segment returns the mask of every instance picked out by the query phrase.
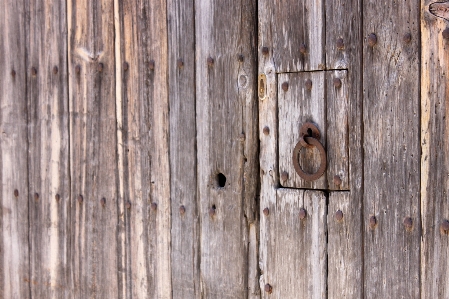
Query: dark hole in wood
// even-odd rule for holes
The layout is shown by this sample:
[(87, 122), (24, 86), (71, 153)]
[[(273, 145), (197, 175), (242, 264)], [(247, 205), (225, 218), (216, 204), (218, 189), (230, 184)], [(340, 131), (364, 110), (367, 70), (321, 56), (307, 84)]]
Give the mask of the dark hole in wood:
[(220, 186), (221, 188), (225, 187), (226, 181), (226, 177), (222, 173), (218, 173), (216, 177), (216, 181), (219, 188)]
[(216, 204), (212, 205), (212, 209), (216, 210), (216, 205), (214, 205)]

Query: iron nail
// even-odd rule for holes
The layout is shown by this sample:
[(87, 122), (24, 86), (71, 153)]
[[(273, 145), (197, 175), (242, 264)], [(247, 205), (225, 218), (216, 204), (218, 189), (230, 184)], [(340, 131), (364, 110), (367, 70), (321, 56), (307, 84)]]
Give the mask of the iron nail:
[(75, 70), (76, 74), (80, 74), (81, 69), (80, 65), (76, 65), (75, 68)]
[(53, 68), (53, 74), (55, 74), (55, 76), (58, 72), (58, 68), (59, 67), (55, 66)]
[(39, 194), (37, 193), (35, 193), (34, 196), (35, 201), (38, 201), (39, 199)]
[(336, 88), (340, 88), (342, 84), (341, 79), (337, 78), (333, 78), (333, 84)]
[(102, 198), (101, 198), (100, 202), (102, 207), (105, 207), (106, 203), (106, 199), (104, 197)]
[(128, 199), (126, 202), (126, 208), (129, 210), (131, 207), (131, 203)]
[(374, 229), (377, 225), (377, 220), (375, 216), (374, 215), (370, 217), (369, 221), (369, 225), (371, 229)]
[(241, 133), (239, 137), (240, 141), (243, 142), (245, 141), (246, 137), (244, 133)]
[(282, 88), (285, 92), (288, 91), (289, 85), (289, 83), (287, 82), (283, 82), (282, 84)]
[(77, 197), (78, 203), (82, 204), (80, 203), (83, 203), (83, 196), (82, 195), (78, 195), (78, 199)]
[(55, 199), (58, 203), (60, 200), (60, 195), (58, 194), (55, 195)]
[(269, 215), (269, 208), (264, 208), (263, 213), (266, 217), (267, 216)]
[(17, 189), (15, 189), (14, 192), (14, 196), (17, 198), (19, 195), (19, 193)]
[(262, 54), (266, 55), (270, 52), (269, 51), (268, 47), (264, 47), (266, 46), (262, 47)]
[(184, 65), (184, 63), (182, 59), (181, 58), (177, 60), (177, 64), (178, 68), (182, 68)]
[(411, 230), (413, 226), (413, 219), (410, 217), (405, 217), (403, 221), (403, 223), (405, 227), (407, 230)]
[(403, 41), (406, 43), (410, 43), (412, 39), (412, 37), (411, 33), (406, 33), (403, 37)]
[[(154, 60), (150, 60), (148, 63), (148, 66), (150, 70), (154, 70), (155, 68), (155, 62)], [(179, 61), (181, 60), (178, 60), (178, 67), (183, 67), (182, 66), (183, 64), (180, 66), (179, 65)], [(182, 64), (182, 59), (181, 62)]]
[(180, 210), (181, 215), (185, 214), (186, 209), (185, 209), (184, 205), (181, 205), (179, 210)]
[(243, 62), (244, 61), (244, 57), (243, 54), (239, 54), (238, 56), (238, 60), (239, 62)]
[(449, 39), (449, 28), (447, 28), (443, 30), (442, 35), (444, 39)]
[(341, 210), (337, 210), (335, 214), (335, 219), (338, 221), (342, 221), (343, 217), (343, 212)]
[(270, 295), (272, 292), (272, 286), (270, 284), (266, 284), (264, 287), (265, 292), (269, 293)]
[(338, 38), (336, 43), (337, 49), (341, 50), (344, 49), (344, 42), (342, 38)]
[(126, 73), (127, 70), (128, 72), (129, 66), (128, 62), (124, 62), (123, 65), (123, 69)]
[(36, 76), (37, 74), (37, 70), (34, 66), (33, 68), (32, 66), (31, 71), (32, 76)]
[(303, 42), (299, 47), (299, 49), (300, 53), (305, 54), (306, 54), (307, 50), (307, 48), (305, 44)]
[(281, 180), (285, 182), (286, 181), (288, 180), (289, 176), (288, 172), (284, 171), (281, 173)]
[(304, 220), (307, 216), (307, 211), (303, 208), (301, 208), (299, 212), (299, 216), (300, 220)]
[(214, 64), (214, 59), (212, 57), (208, 57), (207, 59), (207, 63), (209, 67), (212, 67)]
[(369, 34), (368, 38), (368, 42), (369, 46), (373, 47), (374, 46), (377, 44), (377, 38), (376, 34), (372, 33), (370, 34)]
[(312, 81), (309, 79), (308, 78), (305, 82), (305, 85), (306, 89), (311, 90), (312, 88)]
[(98, 63), (97, 67), (97, 71), (100, 72), (102, 72), (104, 68), (104, 67), (103, 63)]
[(341, 176), (335, 175), (334, 174), (333, 181), (336, 186), (340, 186), (342, 182), (341, 178), (339, 177)]
[(447, 220), (443, 220), (440, 226), (441, 233), (448, 234), (449, 232), (449, 221)]
[(264, 135), (268, 135), (270, 132), (270, 130), (268, 126), (265, 126), (263, 129), (263, 133)]
[(14, 77), (16, 76), (16, 73), (14, 69), (12, 70), (11, 71), (11, 76)]
[(209, 210), (209, 215), (210, 217), (214, 217), (216, 213), (216, 208), (214, 204)]
[(151, 202), (151, 208), (154, 212), (157, 208), (157, 205), (154, 201), (152, 204)]

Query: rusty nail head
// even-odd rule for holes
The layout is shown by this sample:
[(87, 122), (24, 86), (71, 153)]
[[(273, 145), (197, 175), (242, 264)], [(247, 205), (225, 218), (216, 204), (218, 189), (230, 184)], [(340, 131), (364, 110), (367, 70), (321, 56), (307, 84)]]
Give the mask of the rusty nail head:
[(157, 208), (157, 204), (154, 202), (152, 202), (151, 204), (151, 208), (154, 212)]
[(443, 30), (442, 35), (444, 39), (449, 39), (449, 28), (447, 28)]
[(129, 210), (131, 207), (131, 203), (128, 199), (128, 201), (126, 201), (126, 208)]
[(14, 77), (16, 76), (16, 74), (15, 70), (11, 70), (11, 76)]
[(128, 71), (129, 67), (129, 66), (128, 62), (124, 62), (123, 65), (123, 69), (124, 71)]
[(83, 203), (83, 196), (82, 195), (78, 195), (78, 199), (77, 197), (78, 203), (82, 204), (80, 203)]
[(37, 69), (34, 67), (32, 67), (31, 70), (31, 74), (34, 76), (38, 75), (37, 74)]
[(80, 74), (81, 69), (80, 65), (76, 65), (75, 68), (75, 70), (76, 74)]
[(270, 284), (266, 284), (264, 287), (265, 292), (269, 293), (270, 295), (272, 292), (272, 286)]
[(285, 182), (286, 181), (288, 180), (289, 176), (288, 172), (284, 171), (281, 173), (281, 180)]
[(336, 88), (340, 88), (342, 84), (341, 79), (339, 78), (333, 78), (333, 84)]
[(339, 177), (341, 176), (335, 175), (334, 174), (333, 181), (336, 186), (340, 186), (342, 182), (341, 178)]
[(289, 83), (287, 82), (283, 82), (282, 85), (282, 90), (286, 91), (284, 92), (288, 91), (289, 85)]
[(15, 189), (14, 192), (14, 196), (17, 198), (19, 195), (19, 193), (17, 189)]
[(412, 39), (412, 37), (411, 33), (406, 33), (403, 37), (403, 41), (406, 43), (410, 43)]
[(305, 82), (305, 85), (306, 89), (311, 90), (312, 88), (312, 81), (309, 79), (308, 78)]
[(243, 54), (239, 54), (238, 56), (238, 60), (239, 62), (243, 62), (244, 61), (244, 57)]
[(269, 215), (269, 208), (264, 208), (263, 213), (266, 217), (267, 216)]
[(181, 205), (179, 210), (180, 210), (181, 215), (183, 215), (184, 214), (186, 210), (184, 206), (185, 205)]
[(413, 219), (410, 217), (405, 217), (403, 221), (403, 223), (405, 227), (407, 230), (411, 230), (413, 226)]
[(371, 229), (374, 229), (375, 228), (377, 224), (377, 220), (375, 216), (374, 215), (370, 217), (369, 221), (369, 225)]
[(182, 68), (184, 65), (184, 63), (182, 59), (181, 58), (177, 60), (177, 64), (178, 68)]
[(369, 46), (373, 47), (374, 46), (377, 44), (377, 38), (376, 34), (372, 33), (370, 34), (369, 34), (368, 38), (368, 42)]
[[(154, 60), (150, 60), (148, 63), (148, 66), (150, 70), (154, 70), (155, 68), (155, 62)], [(182, 63), (182, 60), (181, 61)]]
[(102, 72), (104, 68), (104, 67), (103, 63), (98, 63), (97, 68), (98, 72)]
[(214, 59), (212, 57), (208, 57), (207, 59), (207, 63), (209, 67), (213, 66), (214, 64)]
[(214, 204), (209, 210), (209, 213), (210, 217), (214, 217), (216, 213), (216, 208)]
[(307, 217), (307, 211), (303, 208), (301, 208), (299, 212), (299, 217), (302, 221), (303, 220)]
[(268, 126), (265, 126), (263, 129), (263, 131), (264, 135), (268, 135), (270, 132), (270, 130)]
[(55, 66), (53, 68), (53, 73), (56, 75), (58, 72), (58, 68), (59, 67)]
[(101, 198), (100, 202), (102, 207), (105, 207), (106, 203), (106, 199), (104, 197), (102, 198)]
[(342, 38), (338, 38), (336, 43), (337, 49), (341, 49), (340, 50), (344, 49), (344, 42)]
[(335, 219), (338, 221), (342, 221), (343, 217), (343, 212), (341, 210), (337, 210), (335, 214)]
[(447, 220), (443, 220), (440, 226), (441, 233), (448, 234), (449, 232), (449, 221)]
[(300, 53), (305, 54), (307, 52), (307, 48), (305, 44), (303, 43), (302, 43), (299, 48)]
[(58, 203), (60, 200), (60, 195), (58, 194), (55, 195), (55, 199)]
[(34, 198), (37, 202), (39, 199), (39, 194), (37, 193), (34, 194)]
[(266, 55), (270, 52), (269, 51), (268, 47), (264, 47), (266, 46), (262, 47), (262, 54)]

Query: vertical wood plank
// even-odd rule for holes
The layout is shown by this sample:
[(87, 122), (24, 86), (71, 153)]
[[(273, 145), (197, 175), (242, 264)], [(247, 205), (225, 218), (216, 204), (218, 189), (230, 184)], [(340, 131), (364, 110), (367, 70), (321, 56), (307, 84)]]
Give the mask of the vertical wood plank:
[(259, 17), (265, 22), (270, 25), (259, 30), (263, 40), (271, 40), (271, 44), (261, 44), (265, 47), (269, 47), (268, 52), (263, 55), (265, 56), (269, 55), (273, 60), (277, 72), (293, 72), (317, 70), (323, 70), (326, 68), (324, 47), (325, 37), (324, 0), (291, 1), (287, 0), (274, 1), (268, 0), (261, 0), (258, 5), (264, 9), (259, 9)]
[(31, 284), (31, 296), (35, 298), (64, 298), (70, 296), (71, 291), (69, 258), (70, 250), (70, 205), (69, 156), (68, 98), (67, 73), (67, 30), (66, 5), (64, 1), (30, 1), (29, 54), (28, 69), (36, 69), (36, 75), (29, 75), (27, 93), (28, 105), (29, 141), (29, 185), (30, 193), (29, 200)]
[(449, 89), (447, 73), (449, 64), (449, 41), (447, 37), (448, 27), (448, 3), (432, 3), (436, 1), (425, 0), (421, 2), (421, 50), (421, 144), (422, 148), (421, 165), (421, 204), (422, 226), (421, 271), (421, 286), (422, 298), (449, 298), (449, 265), (447, 261), (449, 257), (449, 244), (448, 233), (441, 229), (443, 222), (449, 220), (448, 185), (449, 181), (447, 171), (449, 163), (448, 149), (449, 145), (448, 102)]
[(123, 234), (120, 230), (123, 226), (121, 218), (123, 213), (123, 204), (118, 197), (117, 140), (117, 128), (115, 90), (114, 16), (114, 3), (110, 1), (69, 0), (67, 10), (68, 23), (69, 79), (70, 141), (71, 205), (71, 244), (72, 250), (71, 259), (73, 283), (72, 288), (72, 295), (79, 298), (121, 297), (123, 286), (122, 280), (123, 266), (121, 256), (124, 250), (120, 245)]
[[(420, 186), (420, 142), (419, 63), (419, 8), (415, 1), (387, 2), (380, 6), (378, 1), (364, 1), (363, 16), (365, 42), (363, 46), (363, 79), (364, 167), (364, 273), (365, 297), (419, 298), (420, 260)], [(410, 230), (403, 224), (406, 217), (411, 217), (414, 224)], [(370, 216), (375, 216), (378, 223), (371, 228), (369, 220)], [(411, 34), (410, 43), (403, 38), (407, 34)], [(377, 43), (372, 34), (376, 35)]]
[[(326, 217), (327, 213), (326, 198), (325, 194), (321, 191), (282, 189), (277, 189), (276, 205), (269, 206), (269, 214), (266, 221), (271, 222), (269, 231), (270, 241), (268, 245), (268, 266), (265, 274), (272, 288), (271, 298), (327, 298), (327, 232)], [(301, 220), (299, 214), (301, 209), (306, 210), (306, 217)]]
[(123, 80), (117, 102), (119, 155), (120, 159), (120, 195), (128, 207), (125, 212), (126, 230), (126, 294), (128, 298), (171, 298), (171, 269), (170, 236), (171, 223), (169, 159), (169, 124), (167, 38), (166, 0), (155, 1), (143, 0), (139, 2), (129, 0), (117, 3), (120, 7), (119, 11), (120, 45), (120, 59), (117, 63), (117, 71)]
[[(199, 230), (197, 195), (197, 186), (196, 125), (195, 118), (196, 114), (195, 97), (195, 40), (194, 1), (187, 1), (167, 0), (168, 40), (169, 95), (170, 107), (170, 182), (172, 214), (171, 223), (172, 294), (173, 298), (200, 298), (199, 243), (200, 239)], [(182, 205), (187, 211), (182, 214), (179, 210)], [(184, 65), (178, 65), (178, 61)]]
[(26, 82), (31, 70), (26, 70), (26, 44), (28, 19), (26, 15), (27, 1), (19, 1), (10, 0), (0, 2), (0, 32), (3, 40), (0, 46), (0, 102), (0, 192), (1, 196), (0, 227), (0, 298), (30, 298), (29, 238), (28, 191), (28, 167), (27, 162), (28, 152)]
[(254, 212), (245, 211), (245, 206), (255, 200), (257, 194), (246, 194), (245, 186), (257, 185), (256, 167), (257, 155), (257, 141), (255, 128), (257, 123), (257, 104), (254, 99), (255, 75), (255, 51), (256, 30), (255, 17), (256, 7), (254, 1), (199, 1), (195, 2), (196, 38), (196, 89), (198, 160), (198, 180), (199, 212), (201, 224), (201, 261), (202, 295), (206, 298), (245, 298), (249, 296), (248, 285), (248, 272), (249, 224), (254, 221)]

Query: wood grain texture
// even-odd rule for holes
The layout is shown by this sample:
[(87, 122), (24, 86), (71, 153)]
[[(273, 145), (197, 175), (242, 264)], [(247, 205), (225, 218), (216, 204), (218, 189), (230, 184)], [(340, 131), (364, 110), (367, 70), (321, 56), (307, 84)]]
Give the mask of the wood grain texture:
[[(363, 269), (363, 258), (360, 253), (363, 242), (362, 236), (360, 233), (360, 209), (352, 209), (355, 205), (349, 192), (330, 192), (327, 218), (328, 234), (328, 298), (363, 298), (363, 283), (361, 285)], [(343, 219), (335, 217), (340, 210)]]
[[(248, 278), (249, 222), (246, 217), (253, 217), (254, 211), (249, 215), (245, 208), (247, 203), (256, 200), (256, 194), (249, 195), (244, 186), (258, 185), (255, 171), (257, 156), (257, 103), (254, 96), (255, 76), (256, 7), (253, 1), (242, 0), (237, 2), (215, 0), (195, 2), (196, 54), (196, 96), (197, 142), (199, 214), (201, 226), (201, 295), (207, 298), (247, 298), (251, 292), (258, 292), (258, 290), (248, 290)], [(226, 177), (226, 183), (219, 182), (217, 178), (220, 173)], [(215, 206), (215, 215), (211, 216), (209, 212)], [(244, 163), (250, 163), (255, 166), (249, 167)], [(239, 60), (239, 55), (243, 55), (243, 61)]]
[[(381, 5), (376, 1), (364, 1), (363, 14), (363, 34), (367, 39), (363, 46), (363, 83), (364, 95), (363, 99), (364, 149), (364, 259), (365, 297), (420, 298), (420, 271), (420, 226), (420, 146), (419, 58), (419, 8), (414, 1), (398, 2), (387, 2)], [(404, 217), (411, 217), (415, 225), (409, 232), (403, 224)], [(377, 37), (377, 44), (370, 47), (368, 38), (374, 32)], [(369, 219), (373, 214), (377, 219), (377, 225), (373, 230), (369, 226)], [(412, 37), (408, 44), (403, 37), (410, 32)]]
[(324, 5), (325, 1), (321, 0), (292, 1), (284, 0), (259, 0), (259, 18), (264, 20), (268, 26), (258, 31), (262, 36), (262, 40), (271, 40), (269, 44), (262, 42), (260, 47), (268, 47), (270, 56), (273, 60), (275, 66), (276, 72), (294, 72), (316, 70), (321, 70), (325, 69), (325, 56), (324, 49), (325, 35), (324, 28), (325, 24), (324, 13)]
[[(173, 298), (200, 298), (201, 292), (200, 285), (199, 256), (199, 249), (200, 241), (197, 198), (197, 182), (196, 127), (195, 78), (195, 41), (194, 2), (169, 0), (167, 4), (168, 38), (169, 97), (170, 103), (170, 176), (171, 204), (173, 212), (171, 217), (171, 248), (172, 294)], [(179, 209), (182, 205), (187, 209), (185, 214), (179, 213)], [(183, 67), (178, 67), (177, 60), (182, 60)]]
[[(449, 155), (447, 155), (449, 144), (448, 138), (449, 134), (448, 113), (449, 105), (447, 99), (449, 92), (449, 87), (447, 74), (449, 63), (449, 41), (443, 37), (442, 31), (447, 30), (448, 25), (446, 21), (437, 18), (429, 13), (429, 6), (433, 1), (421, 1), (421, 50), (421, 145), (422, 149), (421, 164), (421, 204), (422, 226), (421, 259), (421, 290), (422, 298), (449, 298), (449, 266), (447, 262), (449, 255), (449, 248), (448, 235), (440, 230), (440, 225), (445, 220), (449, 220), (449, 204), (447, 200)], [(441, 7), (444, 4), (437, 4)]]
[(27, 87), (29, 135), (29, 186), (30, 194), (29, 198), (31, 290), (31, 298), (63, 298), (70, 297), (71, 292), (70, 251), (70, 205), (69, 154), (69, 128), (67, 70), (67, 23), (65, 2), (57, 1), (30, 1), (30, 16), (28, 56), (28, 69), (36, 68), (37, 75), (29, 74)]
[[(124, 293), (122, 279), (124, 266), (121, 259), (125, 249), (120, 246), (123, 226), (123, 204), (118, 196), (117, 139), (117, 126), (115, 92), (114, 14), (113, 1), (71, 1), (67, 3), (68, 28), (70, 136), (71, 210), (71, 246), (72, 296), (79, 298), (112, 298)], [(105, 206), (101, 205), (101, 198), (105, 198)]]
[(30, 281), (29, 249), (28, 180), (28, 152), (26, 84), (30, 72), (26, 68), (26, 55), (27, 27), (29, 23), (26, 13), (28, 1), (16, 1), (10, 0), (0, 2), (0, 32), (2, 39), (0, 46), (0, 133), (0, 205), (0, 298), (31, 298)]
[[(270, 231), (266, 232), (269, 236), (267, 270), (264, 277), (272, 287), (272, 294), (268, 297), (277, 298), (327, 298), (327, 288), (326, 284), (327, 278), (327, 216), (326, 195), (321, 191), (278, 189), (275, 205), (269, 205), (270, 212), (265, 221), (270, 223)], [(301, 207), (307, 211), (307, 216), (302, 220), (298, 217)]]
[[(137, 4), (133, 1), (124, 1), (119, 4), (120, 32), (120, 61), (117, 70), (122, 76), (122, 94), (117, 103), (117, 115), (119, 126), (118, 134), (120, 165), (120, 193), (124, 201), (131, 206), (125, 210), (126, 236), (126, 295), (130, 298), (171, 298), (170, 219), (171, 208), (170, 203), (169, 134), (168, 78), (166, 4), (166, 0), (154, 1), (141, 0)], [(152, 203), (157, 204), (157, 209), (150, 208)]]

